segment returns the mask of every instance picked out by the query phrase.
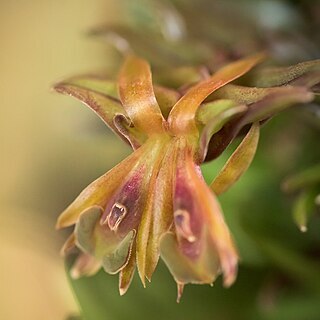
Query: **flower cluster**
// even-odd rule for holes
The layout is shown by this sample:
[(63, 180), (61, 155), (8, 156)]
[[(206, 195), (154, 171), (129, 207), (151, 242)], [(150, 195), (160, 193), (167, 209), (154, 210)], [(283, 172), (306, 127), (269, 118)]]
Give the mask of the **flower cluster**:
[[(263, 68), (250, 73), (250, 87), (230, 83), (244, 75), (262, 61), (263, 55), (259, 54), (228, 64), (212, 74), (194, 69), (194, 73), (201, 79), (196, 83), (191, 83), (186, 79), (186, 84), (176, 89), (153, 84), (149, 64), (143, 59), (129, 55), (121, 68), (117, 82), (96, 76), (81, 76), (72, 78), (57, 84), (54, 90), (75, 97), (95, 111), (108, 126), (133, 148), (134, 152), (115, 167), (89, 185), (59, 217), (56, 227), (61, 228), (75, 225), (74, 231), (63, 248), (64, 253), (76, 246), (81, 252), (72, 269), (72, 276), (91, 275), (102, 267), (107, 273), (114, 274), (119, 273), (119, 289), (121, 295), (127, 291), (136, 268), (144, 286), (146, 278), (149, 282), (161, 256), (178, 285), (178, 300), (186, 283), (212, 284), (219, 274), (223, 274), (225, 286), (229, 286), (236, 280), (238, 256), (232, 237), (224, 219), (217, 196), (231, 187), (247, 169), (251, 162), (257, 147), (260, 125), (274, 114), (295, 103), (306, 103), (313, 99), (312, 87), (319, 83), (319, 61), (310, 62), (287, 68)], [(200, 164), (218, 157), (234, 138), (245, 135), (242, 141), (209, 187), (201, 175)]]

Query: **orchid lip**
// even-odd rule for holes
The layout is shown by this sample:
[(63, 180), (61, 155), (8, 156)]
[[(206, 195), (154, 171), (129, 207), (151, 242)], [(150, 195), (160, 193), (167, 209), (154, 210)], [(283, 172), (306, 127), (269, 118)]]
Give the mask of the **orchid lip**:
[(128, 210), (127, 209), (123, 204), (116, 202), (112, 207), (110, 211), (110, 212), (105, 219), (101, 221), (101, 225), (103, 225), (108, 224), (109, 228), (113, 231), (116, 231), (118, 227), (126, 215)]
[(191, 229), (190, 220), (190, 215), (188, 211), (183, 209), (179, 209), (174, 212), (174, 219), (175, 223), (176, 231), (178, 235), (184, 238), (189, 242), (191, 242), (191, 243), (196, 241), (196, 238)]

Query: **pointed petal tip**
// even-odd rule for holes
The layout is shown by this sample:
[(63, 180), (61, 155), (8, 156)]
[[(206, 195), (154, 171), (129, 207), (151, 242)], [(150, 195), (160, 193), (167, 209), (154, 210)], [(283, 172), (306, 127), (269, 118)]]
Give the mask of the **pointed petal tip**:
[(229, 288), (234, 283), (236, 279), (236, 274), (229, 274), (229, 275), (224, 277), (223, 284), (223, 285), (225, 288)]
[(75, 221), (70, 220), (69, 216), (64, 213), (66, 212), (63, 212), (58, 218), (55, 227), (55, 229), (58, 230), (74, 225), (77, 222)]
[(182, 283), (177, 283), (177, 297), (176, 302), (179, 303), (180, 303), (182, 295), (183, 295), (184, 288), (184, 284)]
[(124, 288), (126, 287), (120, 287), (119, 285), (119, 292), (120, 296), (122, 296), (127, 292), (128, 288), (129, 287)]
[(228, 288), (235, 282), (237, 275), (237, 259), (231, 259), (233, 260), (229, 262), (228, 265), (223, 267), (223, 272), (224, 276), (223, 283), (224, 287)]
[(140, 269), (139, 267), (139, 263), (137, 263), (137, 268), (139, 277), (142, 284), (145, 289), (146, 287), (146, 279), (145, 272)]
[(64, 222), (62, 218), (61, 220), (61, 215), (60, 215), (57, 220), (55, 225), (55, 229), (57, 230), (64, 229), (62, 228), (66, 227)]
[(53, 84), (53, 85), (50, 89), (51, 92), (55, 92), (65, 94), (67, 92), (64, 82), (60, 82)]

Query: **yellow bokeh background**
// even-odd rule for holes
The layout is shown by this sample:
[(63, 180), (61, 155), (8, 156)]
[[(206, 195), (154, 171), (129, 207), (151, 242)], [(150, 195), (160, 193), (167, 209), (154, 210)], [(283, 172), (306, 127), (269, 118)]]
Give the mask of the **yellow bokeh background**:
[[(67, 315), (76, 314), (78, 310), (65, 276), (63, 262), (59, 255), (59, 247), (62, 243), (65, 234), (54, 229), (55, 220), (59, 213), (79, 191), (79, 185), (84, 186), (119, 160), (128, 150), (120, 144), (111, 144), (116, 140), (91, 113), (74, 100), (52, 93), (49, 87), (56, 81), (64, 77), (84, 72), (109, 68), (111, 63), (106, 59), (106, 44), (86, 37), (86, 31), (92, 27), (117, 18), (117, 14), (112, 8), (112, 4), (105, 0), (84, 1), (74, 0), (63, 1), (41, 0), (1, 0), (0, 5), (0, 36), (1, 40), (0, 59), (0, 126), (1, 162), (0, 209), (1, 213), (0, 238), (0, 319), (9, 320), (52, 320), (65, 319)], [(107, 144), (115, 147), (106, 149)], [(99, 128), (93, 131), (91, 127)]]

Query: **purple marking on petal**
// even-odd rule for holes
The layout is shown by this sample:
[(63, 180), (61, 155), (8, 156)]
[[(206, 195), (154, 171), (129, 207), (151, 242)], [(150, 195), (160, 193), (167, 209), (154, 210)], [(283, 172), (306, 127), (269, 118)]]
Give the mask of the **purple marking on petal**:
[(127, 208), (123, 205), (117, 202), (113, 205), (113, 206), (108, 216), (107, 215), (107, 220), (103, 223), (108, 223), (109, 228), (114, 231), (116, 231), (119, 225), (125, 216), (127, 212)]
[(192, 185), (192, 181), (189, 180), (186, 174), (184, 167), (177, 169), (174, 196), (174, 213), (184, 212), (188, 213), (182, 219), (185, 221), (181, 221), (181, 217), (175, 218), (175, 225), (180, 248), (184, 254), (191, 258), (197, 258), (201, 251), (201, 245), (200, 241), (204, 223), (202, 214), (199, 211), (199, 207), (193, 194)]
[(189, 215), (190, 225), (191, 229), (196, 237), (201, 231), (202, 215), (197, 213), (199, 207), (196, 202), (193, 192), (192, 187), (192, 181), (189, 180), (186, 174), (184, 169), (178, 169), (177, 171), (175, 188), (174, 201), (174, 213), (178, 210), (183, 210), (187, 211)]
[(104, 228), (110, 229), (124, 235), (131, 230), (136, 228), (139, 222), (140, 216), (139, 205), (141, 197), (141, 193), (142, 185), (144, 177), (145, 170), (145, 166), (141, 166), (133, 172), (125, 182), (120, 186), (112, 197), (111, 197), (106, 206), (103, 214), (101, 218), (100, 223)]
[(191, 229), (190, 220), (190, 215), (188, 211), (179, 209), (180, 210), (175, 211), (174, 214), (174, 218), (177, 235), (182, 237), (189, 241), (189, 242), (193, 242), (197, 239), (196, 238)]

